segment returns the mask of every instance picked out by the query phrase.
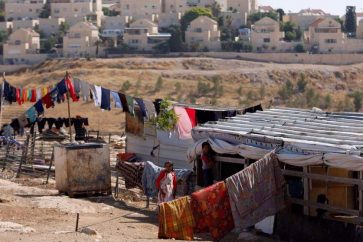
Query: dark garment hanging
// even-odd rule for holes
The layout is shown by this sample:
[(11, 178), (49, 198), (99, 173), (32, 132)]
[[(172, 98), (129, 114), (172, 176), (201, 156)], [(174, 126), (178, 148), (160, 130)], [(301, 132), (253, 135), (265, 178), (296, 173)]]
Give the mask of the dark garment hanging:
[(104, 89), (106, 88), (101, 87), (101, 109), (107, 110), (111, 110), (110, 95), (110, 90), (108, 89)]
[(83, 121), (85, 126), (89, 126), (88, 118), (83, 118)]
[(222, 111), (218, 111), (200, 110), (196, 110), (196, 115), (197, 123), (199, 124), (203, 124), (209, 121), (216, 121), (222, 118), (223, 118)]
[(70, 121), (69, 118), (63, 118), (63, 122), (65, 126), (65, 127), (69, 128), (68, 127), (73, 125), (73, 121), (72, 117)]
[(258, 105), (244, 109), (243, 112), (243, 114), (250, 113), (254, 113), (258, 111), (263, 111), (262, 105), (260, 104), (258, 104)]
[(44, 113), (44, 109), (42, 100), (40, 100), (36, 102), (34, 106), (38, 114), (39, 115), (43, 113)]
[(47, 109), (51, 107), (54, 107), (54, 103), (53, 101), (50, 93), (46, 94), (41, 100), (43, 101), (41, 102), (45, 104)]
[(123, 110), (124, 112), (128, 112), (128, 113), (130, 112), (126, 97), (126, 95), (121, 93), (118, 93), (122, 104)]
[(16, 102), (17, 101), (16, 94), (16, 88), (15, 87), (11, 87), (11, 102)]
[(73, 123), (75, 131), (75, 140), (84, 140), (86, 134), (86, 130), (83, 125), (84, 123), (84, 118), (74, 118), (73, 121)]
[(63, 118), (59, 118), (55, 120), (55, 126), (58, 130), (59, 129), (63, 126), (64, 122)]
[(231, 110), (227, 111), (223, 111), (222, 114), (222, 118), (225, 119), (223, 118), (233, 117), (237, 115), (237, 111), (235, 110)]
[(4, 81), (4, 89), (3, 91), (4, 95), (4, 99), (9, 102), (12, 103), (12, 99), (11, 88), (10, 84), (6, 81)]
[(63, 95), (66, 93), (67, 93), (67, 88), (66, 83), (64, 78), (62, 81), (58, 83), (56, 87), (57, 87), (58, 93), (58, 95), (62, 96)]
[(40, 133), (42, 133), (44, 128), (47, 121), (47, 119), (45, 118), (41, 118), (43, 119), (38, 119), (37, 123), (38, 127), (39, 134)]
[(146, 117), (147, 116), (146, 111), (146, 109), (143, 99), (139, 98), (135, 98), (135, 100), (137, 103), (140, 109), (143, 116), (144, 117)]
[(48, 118), (47, 121), (49, 129), (51, 129), (52, 128), (54, 123), (55, 123), (56, 119), (54, 118)]
[(12, 121), (10, 124), (10, 125), (16, 133), (19, 133), (20, 128), (20, 124), (18, 119), (17, 118), (13, 120)]
[(154, 103), (153, 101), (155, 107), (156, 113), (159, 114), (160, 112), (160, 105), (163, 100), (164, 99), (155, 99)]

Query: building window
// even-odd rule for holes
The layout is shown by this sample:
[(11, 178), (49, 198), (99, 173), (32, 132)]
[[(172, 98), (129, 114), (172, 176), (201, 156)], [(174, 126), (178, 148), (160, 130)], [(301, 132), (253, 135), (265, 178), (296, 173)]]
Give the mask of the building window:
[(15, 43), (15, 45), (20, 45), (21, 43), (21, 41), (20, 40), (16, 40)]
[(32, 9), (29, 9), (29, 12), (32, 12)]
[(195, 32), (200, 33), (202, 32), (202, 29), (201, 28), (197, 28), (196, 27)]
[(263, 41), (265, 43), (270, 43), (270, 38), (264, 38)]
[(61, 11), (58, 9), (54, 9), (54, 13), (59, 13)]
[(137, 44), (140, 42), (136, 39), (132, 39), (128, 42), (131, 44)]
[(335, 39), (327, 39), (326, 38), (325, 43), (330, 44), (336, 44), (337, 42), (337, 40)]

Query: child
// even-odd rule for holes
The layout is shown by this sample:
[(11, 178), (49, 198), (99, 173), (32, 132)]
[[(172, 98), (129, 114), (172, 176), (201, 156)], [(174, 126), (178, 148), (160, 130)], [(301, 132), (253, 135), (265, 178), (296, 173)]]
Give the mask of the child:
[(201, 153), (202, 167), (203, 173), (204, 187), (207, 187), (213, 184), (213, 179), (214, 181), (213, 175), (213, 171), (214, 159), (212, 151), (209, 143), (208, 142), (204, 142), (202, 145), (202, 155)]
[(177, 185), (176, 176), (173, 170), (173, 166), (172, 162), (168, 161), (164, 163), (164, 170), (160, 172), (160, 173), (156, 180), (156, 187), (158, 190), (158, 204), (165, 202), (171, 201), (176, 198), (175, 197)]

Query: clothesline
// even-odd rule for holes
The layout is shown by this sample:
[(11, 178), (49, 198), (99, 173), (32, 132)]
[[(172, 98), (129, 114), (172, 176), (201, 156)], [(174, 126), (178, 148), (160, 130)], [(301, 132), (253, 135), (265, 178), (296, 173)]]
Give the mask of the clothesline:
[[(152, 101), (132, 96), (100, 86), (75, 78), (72, 82), (68, 74), (66, 77), (45, 93), (45, 88), (22, 89), (13, 87), (4, 78), (2, 92), (4, 99), (10, 103), (17, 102), (21, 105), (26, 101), (35, 102), (26, 112), (19, 117), (19, 123), (23, 128), (29, 123), (35, 123), (38, 116), (42, 115), (46, 109), (54, 107), (56, 102), (59, 103), (63, 102), (65, 99), (64, 95), (69, 92), (72, 99), (75, 102), (82, 98), (85, 101), (93, 99), (95, 106), (105, 110), (111, 110), (111, 108), (121, 109), (125, 112), (135, 115), (135, 104), (139, 107), (144, 118), (151, 119), (157, 116), (160, 110), (160, 103), (163, 99), (158, 99), (152, 103)], [(183, 104), (173, 103), (174, 109), (180, 119), (176, 126), (181, 138), (191, 138), (191, 130), (197, 123), (202, 123), (206, 121), (217, 120), (221, 118), (236, 116), (237, 109), (226, 109), (223, 111), (211, 111), (210, 108), (206, 109), (202, 107), (198, 109), (195, 105), (189, 105)], [(111, 98), (113, 99), (114, 107), (111, 107)], [(196, 110), (200, 111), (198, 121)], [(257, 110), (263, 110), (259, 106)]]

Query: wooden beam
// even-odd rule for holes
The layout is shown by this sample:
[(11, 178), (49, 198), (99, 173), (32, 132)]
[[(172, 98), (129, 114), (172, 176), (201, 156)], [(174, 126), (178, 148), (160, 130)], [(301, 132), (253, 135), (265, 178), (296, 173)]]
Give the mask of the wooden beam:
[(330, 176), (317, 174), (294, 171), (290, 170), (282, 169), (282, 173), (285, 175), (293, 176), (315, 180), (323, 181), (328, 182), (333, 182), (351, 185), (358, 185), (359, 187), (359, 189), (363, 189), (363, 180), (351, 178), (338, 177), (334, 176)]
[(301, 199), (291, 198), (289, 198), (288, 201), (292, 203), (301, 205), (306, 206), (310, 208), (320, 209), (324, 209), (331, 212), (339, 213), (356, 216), (358, 217), (359, 215), (359, 210), (350, 209), (346, 208), (336, 207), (324, 204), (316, 203), (309, 201), (305, 201)]
[(216, 156), (215, 159), (216, 161), (221, 162), (226, 162), (230, 163), (241, 164), (245, 165), (246, 164), (246, 160), (243, 158), (236, 158), (230, 157)]

